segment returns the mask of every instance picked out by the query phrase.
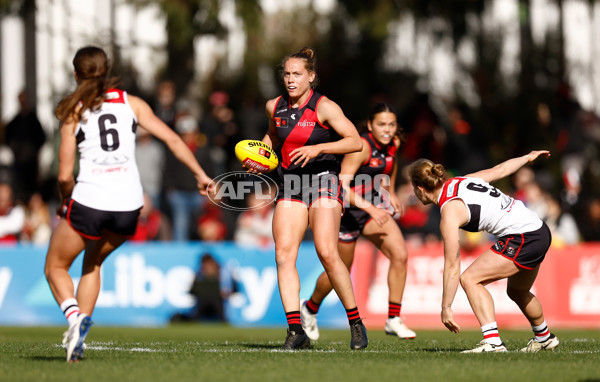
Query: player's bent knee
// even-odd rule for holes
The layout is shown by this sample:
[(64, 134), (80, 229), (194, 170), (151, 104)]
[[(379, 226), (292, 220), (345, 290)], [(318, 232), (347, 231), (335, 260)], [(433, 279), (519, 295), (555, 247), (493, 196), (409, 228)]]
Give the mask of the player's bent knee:
[(461, 287), (465, 288), (466, 283), (467, 285), (467, 280), (465, 276), (464, 275), (464, 274), (459, 277), (459, 280)]
[(339, 259), (339, 255), (335, 248), (317, 248), (317, 252), (324, 266), (328, 265), (332, 265), (335, 261)]
[(513, 301), (517, 303), (531, 298), (533, 295), (530, 291), (526, 290), (519, 290), (514, 288), (508, 287), (507, 286), (506, 292), (508, 297)]
[(317, 250), (319, 257), (325, 261), (330, 261), (335, 258), (340, 257), (339, 256), (335, 250), (331, 249), (320, 249), (322, 250)]
[(464, 273), (460, 276), (459, 280), (462, 287), (462, 288), (466, 290), (467, 289), (477, 283), (476, 282), (476, 281), (467, 274)]

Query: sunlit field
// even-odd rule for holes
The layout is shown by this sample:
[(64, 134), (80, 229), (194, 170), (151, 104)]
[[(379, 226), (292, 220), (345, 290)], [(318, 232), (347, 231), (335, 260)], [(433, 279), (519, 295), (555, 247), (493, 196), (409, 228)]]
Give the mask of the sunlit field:
[(0, 327), (0, 381), (284, 381), (288, 379), (306, 381), (490, 381), (600, 381), (600, 330), (554, 330), (562, 344), (554, 351), (532, 354), (519, 353), (518, 349), (525, 346), (531, 333), (527, 331), (501, 331), (502, 337), (510, 352), (499, 354), (461, 354), (460, 351), (474, 346), (481, 338), (480, 331), (466, 331), (457, 335), (443, 331), (419, 331), (415, 340), (401, 340), (377, 330), (369, 330), (370, 345), (366, 350), (352, 351), (349, 347), (349, 332), (344, 330), (322, 330), (321, 339), (313, 344), (312, 349), (295, 352), (283, 352), (279, 350), (285, 336), (285, 329), (233, 328), (223, 325), (188, 324), (159, 328), (136, 328), (94, 327), (86, 339), (87, 347), (84, 359), (75, 364), (65, 363), (65, 351), (61, 346), (63, 328), (55, 327), (28, 328)]

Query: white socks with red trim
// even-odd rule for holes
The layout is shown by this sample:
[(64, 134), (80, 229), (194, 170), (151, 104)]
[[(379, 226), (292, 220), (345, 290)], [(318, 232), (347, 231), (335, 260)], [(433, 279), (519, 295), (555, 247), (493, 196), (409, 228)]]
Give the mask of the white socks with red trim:
[(80, 311), (77, 300), (74, 298), (69, 298), (63, 302), (59, 305), (64, 314), (68, 322), (70, 327), (76, 320), (78, 315), (79, 315)]
[(535, 341), (540, 343), (546, 341), (549, 337), (550, 339), (550, 332), (545, 321), (542, 324), (535, 326), (532, 325), (532, 329), (534, 333), (535, 337)]
[(500, 338), (498, 329), (496, 321), (482, 326), (481, 327), (485, 342), (494, 345), (501, 345), (502, 343), (501, 339)]

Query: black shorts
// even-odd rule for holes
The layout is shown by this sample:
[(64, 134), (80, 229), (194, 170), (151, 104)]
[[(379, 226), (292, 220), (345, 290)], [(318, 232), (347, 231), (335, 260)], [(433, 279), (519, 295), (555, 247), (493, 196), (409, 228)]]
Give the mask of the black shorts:
[(356, 241), (362, 232), (365, 226), (371, 218), (369, 214), (363, 210), (355, 207), (347, 209), (341, 219), (340, 228), (338, 239), (340, 242), (349, 243)]
[[(348, 208), (342, 217), (340, 226), (340, 230), (338, 238), (339, 241), (349, 243), (356, 241), (362, 232), (367, 223), (373, 218), (364, 210), (354, 206), (350, 208)], [(388, 210), (393, 215), (395, 212), (391, 204), (389, 196), (373, 190), (372, 191), (361, 197), (378, 208)]]
[(102, 230), (107, 230), (120, 235), (131, 236), (135, 233), (137, 225), (139, 213), (141, 208), (133, 211), (106, 211), (94, 209), (83, 205), (69, 198), (65, 203), (66, 205), (65, 217), (70, 226), (82, 236), (88, 239), (97, 240), (101, 238), (102, 234)]
[(542, 223), (542, 227), (535, 231), (524, 233), (507, 235), (499, 238), (491, 248), (494, 252), (513, 261), (518, 266), (525, 269), (533, 269), (544, 260), (546, 254), (550, 246), (552, 240), (550, 231), (546, 223)]
[(280, 180), (278, 193), (276, 203), (287, 200), (290, 201), (300, 202), (304, 204), (309, 208), (317, 200), (321, 198), (336, 199), (343, 206), (344, 193), (337, 173), (328, 170), (315, 174), (298, 174), (294, 173), (284, 174), (282, 179)]

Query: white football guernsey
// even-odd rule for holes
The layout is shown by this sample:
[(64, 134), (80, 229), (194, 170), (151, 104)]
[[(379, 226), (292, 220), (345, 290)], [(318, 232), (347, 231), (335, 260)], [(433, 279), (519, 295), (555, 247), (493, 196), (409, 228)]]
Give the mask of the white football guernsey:
[(116, 89), (110, 89), (106, 94), (106, 98), (100, 109), (93, 112), (88, 110), (83, 114), (82, 118), (75, 131), (80, 156), (79, 163), (79, 173), (71, 198), (85, 206), (104, 211), (133, 211), (143, 206), (143, 193), (137, 166), (135, 160), (135, 150), (137, 119), (135, 114), (129, 105), (126, 92)]
[(438, 198), (438, 204), (441, 212), (444, 205), (450, 200), (461, 199), (469, 211), (469, 222), (460, 228), (472, 232), (484, 231), (499, 237), (511, 234), (531, 232), (539, 229), (542, 225), (542, 220), (521, 202), (503, 193), (480, 178), (464, 177), (454, 177), (445, 182)]

